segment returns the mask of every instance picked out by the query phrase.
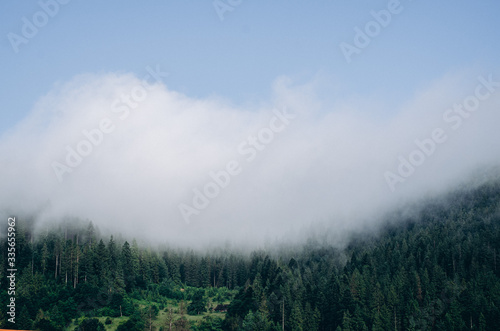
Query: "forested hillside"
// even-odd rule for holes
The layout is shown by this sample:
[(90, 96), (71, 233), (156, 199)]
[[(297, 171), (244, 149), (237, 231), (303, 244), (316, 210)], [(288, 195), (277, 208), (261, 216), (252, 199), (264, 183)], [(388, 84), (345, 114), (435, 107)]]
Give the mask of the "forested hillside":
[[(390, 217), (381, 231), (375, 235), (354, 235), (348, 247), (340, 249), (311, 242), (282, 254), (259, 250), (248, 254), (219, 250), (202, 253), (184, 249), (150, 247), (118, 236), (103, 237), (91, 222), (68, 222), (35, 234), (31, 221), (16, 218), (16, 324), (8, 323), (5, 308), (0, 311), (2, 327), (17, 328), (101, 330), (107, 328), (122, 330), (273, 330), (284, 330), (498, 330), (500, 323), (500, 261), (497, 255), (500, 251), (500, 184), (486, 184), (474, 190), (456, 192), (438, 201), (430, 202), (411, 213), (397, 213)], [(7, 292), (9, 286), (7, 257), (8, 243), (4, 235), (1, 246), (0, 266), (1, 306), (6, 308), (10, 297)]]

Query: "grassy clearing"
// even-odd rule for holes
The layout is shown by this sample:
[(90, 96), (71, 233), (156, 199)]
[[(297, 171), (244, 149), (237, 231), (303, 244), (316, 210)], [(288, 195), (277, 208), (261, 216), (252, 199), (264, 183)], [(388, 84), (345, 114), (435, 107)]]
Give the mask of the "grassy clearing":
[[(174, 321), (181, 318), (180, 309), (180, 302), (169, 299), (167, 307), (159, 311), (158, 316), (152, 322), (154, 328), (158, 331), (160, 327), (165, 327), (168, 319), (168, 309), (172, 307), (173, 317)], [(110, 317), (112, 323), (107, 325), (104, 323), (108, 317), (95, 317), (104, 324), (106, 330), (113, 331), (122, 323), (127, 321), (129, 317), (124, 316), (122, 317)], [(193, 322), (195, 323), (202, 320), (206, 316), (217, 317), (223, 319), (225, 318), (225, 313), (219, 313), (208, 312), (198, 315), (189, 315), (185, 312), (184, 316), (189, 322)], [(159, 306), (160, 304), (156, 302), (148, 302), (144, 300), (137, 300), (135, 301), (141, 309), (151, 305), (155, 305)], [(81, 317), (78, 319), (73, 321), (65, 330), (72, 331), (77, 327), (78, 323), (82, 321), (85, 317)], [(184, 301), (185, 308), (189, 305), (190, 301)]]

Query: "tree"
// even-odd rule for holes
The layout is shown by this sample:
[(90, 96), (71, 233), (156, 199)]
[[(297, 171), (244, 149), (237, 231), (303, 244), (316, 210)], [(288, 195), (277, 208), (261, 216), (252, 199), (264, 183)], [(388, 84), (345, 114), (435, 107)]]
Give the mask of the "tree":
[(190, 326), (189, 322), (186, 318), (185, 315), (186, 311), (185, 307), (184, 300), (181, 300), (179, 304), (179, 314), (181, 315), (174, 323), (174, 329), (177, 331), (185, 331), (190, 330)]
[(302, 328), (303, 323), (302, 310), (300, 306), (297, 302), (295, 302), (292, 309), (290, 318), (289, 319), (290, 327), (292, 331), (303, 331), (303, 326)]
[(62, 248), (61, 241), (59, 237), (56, 237), (55, 241), (54, 242), (54, 253), (53, 253), (55, 261), (54, 276), (54, 277), (57, 281), (58, 274), (60, 274), (61, 262), (61, 256)]
[(180, 318), (176, 320), (174, 324), (175, 326), (175, 330), (178, 331), (188, 331), (190, 330), (190, 326), (189, 322), (186, 318), (185, 316), (181, 316)]
[(306, 305), (304, 312), (304, 330), (312, 330), (310, 331), (318, 330), (321, 319), (321, 315), (319, 309), (316, 307), (313, 311), (309, 302), (307, 302)]
[(207, 300), (204, 297), (204, 292), (203, 290), (199, 290), (193, 295), (191, 304), (188, 306), (187, 310), (188, 314), (193, 315), (198, 315), (206, 311)]
[(349, 311), (345, 311), (344, 314), (342, 324), (342, 331), (349, 331), (354, 330), (352, 327), (352, 319), (350, 314)]
[(83, 320), (80, 324), (75, 330), (76, 331), (106, 331), (105, 327), (98, 319), (94, 318), (88, 319), (88, 318)]
[(128, 320), (118, 326), (117, 331), (143, 331), (145, 327), (145, 322), (139, 311), (140, 310), (136, 310)]
[(364, 321), (363, 314), (363, 309), (359, 306), (357, 306), (354, 313), (352, 320), (352, 325), (353, 329), (363, 331), (368, 331), (368, 329)]
[(27, 307), (24, 305), (21, 310), (20, 313), (19, 317), (16, 322), (17, 326), (21, 329), (27, 329), (25, 330), (31, 329), (33, 325), (33, 321), (30, 317)]
[(109, 261), (108, 252), (104, 243), (101, 239), (95, 249), (94, 260), (94, 270), (96, 275), (100, 281), (98, 285), (102, 285), (107, 275), (106, 274), (109, 269)]
[(50, 318), (52, 322), (52, 324), (59, 328), (63, 329), (66, 323), (66, 321), (63, 314), (61, 314), (59, 310), (58, 305), (54, 305), (51, 310), (50, 313)]
[(247, 331), (258, 330), (267, 331), (277, 329), (274, 325), (268, 318), (266, 315), (259, 311), (254, 314), (251, 310), (245, 317), (242, 323), (242, 330), (249, 330)]
[(41, 263), (42, 270), (42, 274), (46, 275), (45, 274), (47, 267), (48, 260), (49, 256), (47, 244), (48, 243), (44, 242), (42, 250)]
[(147, 328), (150, 330), (152, 330), (152, 326), (153, 322), (157, 318), (159, 311), (158, 307), (155, 305), (150, 305), (152, 306), (147, 306), (144, 310), (144, 315), (146, 316)]
[(172, 328), (174, 324), (174, 320), (173, 309), (172, 307), (169, 307), (164, 310), (168, 313), (167, 314), (165, 321), (166, 328), (170, 331), (172, 331)]
[(86, 235), (88, 243), (88, 248), (89, 246), (90, 250), (95, 242), (95, 229), (91, 220), (88, 225)]
[[(154, 307), (144, 310), (144, 302), (158, 302), (162, 310), (168, 299), (190, 300), (189, 313), (198, 314), (206, 310), (206, 300), (222, 304), (231, 301), (224, 322), (224, 329), (275, 329), (278, 325), (297, 330), (350, 330), (444, 330), (463, 329), (496, 330), (500, 314), (500, 269), (497, 265), (497, 255), (500, 250), (500, 225), (498, 211), (500, 200), (500, 187), (498, 183), (491, 187), (455, 195), (443, 203), (434, 201), (406, 219), (406, 212), (393, 217), (402, 221), (388, 223), (377, 236), (358, 238), (354, 235), (345, 248), (337, 248), (310, 240), (305, 246), (269, 256), (265, 251), (254, 252), (251, 256), (222, 252), (215, 252), (202, 255), (193, 251), (166, 248), (158, 254), (150, 249), (126, 243), (118, 248), (112, 236), (106, 245), (99, 235), (86, 235), (86, 225), (65, 224), (63, 228), (48, 230), (46, 236), (40, 239), (33, 238), (33, 229), (25, 225), (16, 232), (16, 268), (16, 304), (19, 310), (16, 327), (57, 330), (81, 314), (89, 316), (131, 316), (140, 311), (140, 316), (132, 316), (121, 329), (133, 330), (153, 326)], [(192, 329), (217, 329), (220, 321), (212, 317), (197, 317)], [(6, 281), (8, 241), (0, 238), (0, 276)], [(172, 309), (167, 329), (190, 328), (184, 315), (186, 311), (182, 300), (180, 311), (183, 317), (176, 323)], [(205, 288), (199, 292), (180, 283), (181, 279)], [(0, 326), (8, 325), (6, 311), (0, 311)], [(7, 291), (0, 291), (0, 302), (8, 302)], [(31, 319), (41, 307), (49, 311), (39, 311), (33, 324)], [(224, 284), (237, 291), (223, 289)]]
[(63, 329), (55, 325), (47, 318), (43, 318), (39, 320), (34, 324), (34, 325), (37, 330), (44, 331), (62, 331)]
[(480, 313), (479, 322), (479, 330), (481, 331), (485, 331), (486, 329), (486, 320), (483, 314), (484, 313)]
[(458, 300), (453, 300), (448, 311), (445, 316), (446, 324), (447, 329), (452, 330), (462, 330), (465, 328), (465, 324), (461, 317), (460, 307), (458, 302), (456, 301)]
[(386, 330), (384, 326), (384, 324), (381, 315), (379, 311), (375, 311), (374, 314), (374, 319), (372, 327), (372, 331), (382, 331)]
[(57, 331), (62, 330), (63, 329), (59, 327), (53, 323), (52, 322), (48, 316), (46, 316), (42, 309), (40, 309), (37, 314), (34, 324), (34, 326), (37, 330), (44, 331)]
[(200, 285), (204, 287), (208, 287), (211, 284), (210, 279), (210, 274), (209, 263), (206, 258), (203, 257), (201, 260), (201, 264), (199, 269), (200, 271), (200, 279), (201, 283)]
[(119, 258), (117, 248), (112, 235), (111, 235), (107, 248), (108, 252), (109, 262), (109, 271), (111, 275), (115, 274), (116, 270), (117, 272), (119, 262)]
[(210, 315), (206, 315), (208, 316), (204, 316), (202, 320), (200, 320), (197, 326), (197, 330), (202, 331), (215, 331), (222, 330), (222, 324), (223, 320), (221, 318), (217, 317), (213, 317)]
[(131, 249), (129, 244), (126, 240), (122, 248), (122, 253), (121, 255), (124, 280), (127, 292), (131, 292), (131, 291), (135, 286), (135, 281), (137, 272), (136, 267), (133, 260), (134, 260)]

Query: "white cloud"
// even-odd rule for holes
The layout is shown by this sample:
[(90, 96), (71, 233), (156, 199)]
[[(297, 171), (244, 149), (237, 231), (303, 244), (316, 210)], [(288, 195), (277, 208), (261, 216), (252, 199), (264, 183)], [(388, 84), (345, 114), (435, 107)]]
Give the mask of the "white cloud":
[[(403, 201), (447, 190), (479, 166), (495, 164), (499, 161), (500, 130), (499, 93), (492, 95), (455, 131), (442, 118), (444, 111), (474, 92), (478, 75), (463, 73), (445, 77), (419, 92), (392, 118), (377, 119), (377, 109), (357, 109), (365, 102), (340, 100), (327, 107), (315, 95), (315, 82), (298, 86), (285, 77), (276, 81), (272, 100), (258, 107), (236, 107), (218, 99), (194, 99), (167, 89), (163, 84), (148, 85), (146, 97), (134, 108), (115, 101), (146, 83), (131, 75), (84, 75), (56, 87), (36, 104), (30, 115), (0, 138), (1, 183), (0, 208), (15, 214), (35, 213), (40, 222), (71, 216), (91, 219), (102, 228), (125, 234), (184, 244), (195, 245), (228, 239), (238, 243), (260, 244), (267, 240), (300, 234), (311, 224), (319, 222), (343, 231), (360, 228), (376, 219), (379, 214)], [(399, 156), (407, 157), (415, 148), (414, 140), (428, 138), (437, 127), (444, 129), (448, 137), (404, 183), (396, 184), (396, 192), (391, 192), (384, 178), (384, 171), (397, 171)], [(209, 172), (223, 170), (231, 159), (237, 161), (242, 169), (210, 204), (186, 225), (178, 208), (179, 204), (191, 204), (195, 188), (202, 189), (211, 179)], [(297, 116), (250, 162), (238, 152), (238, 145), (268, 126), (274, 110), (286, 109)], [(61, 183), (53, 171), (53, 161), (66, 164), (67, 146), (76, 151), (79, 143), (89, 139), (83, 132), (97, 129), (103, 119), (108, 119), (109, 133), (102, 133), (102, 138), (70, 173), (63, 173)]]

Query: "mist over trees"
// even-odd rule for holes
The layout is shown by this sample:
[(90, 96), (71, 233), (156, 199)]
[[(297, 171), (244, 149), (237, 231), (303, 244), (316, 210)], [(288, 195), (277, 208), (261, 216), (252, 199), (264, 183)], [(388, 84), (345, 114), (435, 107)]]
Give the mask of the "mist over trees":
[[(430, 202), (411, 214), (395, 213), (378, 235), (355, 235), (346, 248), (323, 245), (311, 240), (305, 245), (272, 252), (259, 249), (250, 253), (222, 250), (203, 253), (187, 249), (150, 247), (118, 236), (103, 237), (92, 222), (68, 222), (35, 234), (33, 225), (18, 218), (16, 232), (16, 263), (18, 271), (16, 296), (17, 318), (15, 327), (28, 329), (53, 330), (73, 329), (84, 330), (104, 330), (109, 324), (123, 330), (283, 330), (304, 330), (496, 330), (500, 319), (500, 228), (500, 184), (490, 183), (471, 190), (458, 191), (439, 201)], [(5, 308), (9, 299), (7, 292), (7, 240), (3, 238), (0, 265), (1, 304)], [(13, 327), (2, 310), (0, 316), (2, 327)]]

